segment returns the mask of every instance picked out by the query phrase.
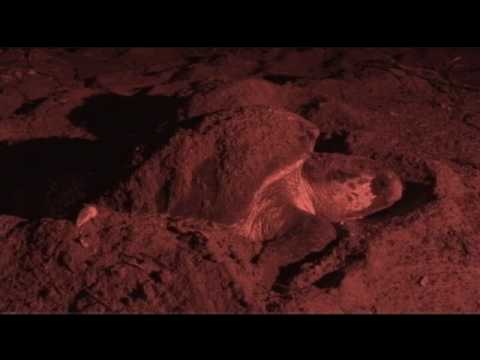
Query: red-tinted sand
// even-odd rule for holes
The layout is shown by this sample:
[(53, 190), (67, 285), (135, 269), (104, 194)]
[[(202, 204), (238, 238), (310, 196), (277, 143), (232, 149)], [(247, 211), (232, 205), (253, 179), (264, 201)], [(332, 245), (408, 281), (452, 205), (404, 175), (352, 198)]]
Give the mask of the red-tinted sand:
[[(478, 313), (480, 308), (480, 51), (476, 49), (149, 49), (72, 49), (0, 49), (0, 163), (3, 169), (0, 181), (0, 313), (265, 313)], [(333, 224), (337, 234), (332, 240), (323, 226), (317, 226), (319, 244), (305, 253), (304, 242), (292, 235), (280, 249), (290, 256), (276, 255), (258, 262), (259, 248), (219, 222), (193, 219), (196, 213), (209, 214), (208, 201), (215, 203), (216, 193), (183, 204), (180, 213), (163, 213), (183, 190), (172, 174), (180, 168), (202, 164), (202, 176), (215, 173), (218, 163), (211, 162), (210, 143), (190, 157), (175, 157), (183, 162), (167, 161), (174, 137), (183, 131), (186, 141), (202, 141), (194, 135), (205, 116), (255, 105), (288, 110), (318, 126), (320, 134), (314, 151), (357, 155), (373, 159), (396, 171), (405, 185), (404, 198), (392, 207), (358, 221)], [(75, 226), (76, 215), (86, 203), (97, 206), (98, 216), (80, 227)], [(258, 186), (256, 178), (224, 179), (232, 189), (236, 183)], [(255, 137), (258, 128), (248, 122), (244, 131)], [(215, 156), (243, 159), (241, 153)], [(267, 143), (261, 143), (258, 151), (268, 151)], [(243, 206), (238, 198), (231, 206)]]

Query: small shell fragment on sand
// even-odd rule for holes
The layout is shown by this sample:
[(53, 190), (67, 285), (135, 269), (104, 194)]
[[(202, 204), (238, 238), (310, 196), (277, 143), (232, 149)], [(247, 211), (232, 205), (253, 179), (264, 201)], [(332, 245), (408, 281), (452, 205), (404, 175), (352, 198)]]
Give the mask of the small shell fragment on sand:
[(91, 205), (88, 205), (83, 208), (79, 213), (76, 220), (76, 226), (79, 227), (90, 221), (98, 215), (98, 211), (96, 207)]
[(428, 285), (429, 281), (428, 277), (426, 276), (424, 276), (420, 278), (419, 283), (420, 286), (425, 287)]

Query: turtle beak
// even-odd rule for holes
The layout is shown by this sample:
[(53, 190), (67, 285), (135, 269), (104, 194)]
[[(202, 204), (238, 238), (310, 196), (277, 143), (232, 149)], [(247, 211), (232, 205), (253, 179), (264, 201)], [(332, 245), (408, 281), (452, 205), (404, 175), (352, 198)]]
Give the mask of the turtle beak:
[(403, 185), (401, 180), (394, 172), (390, 171), (385, 171), (380, 174), (372, 181), (371, 186), (373, 193), (377, 196), (382, 198), (388, 206), (392, 205), (396, 202), (401, 199), (403, 192)]

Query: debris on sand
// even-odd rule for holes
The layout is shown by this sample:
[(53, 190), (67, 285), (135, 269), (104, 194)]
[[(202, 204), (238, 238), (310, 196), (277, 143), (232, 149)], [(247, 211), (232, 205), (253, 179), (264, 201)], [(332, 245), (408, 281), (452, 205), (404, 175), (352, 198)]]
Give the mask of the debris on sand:
[(77, 217), (76, 222), (76, 227), (80, 227), (86, 223), (93, 219), (98, 215), (98, 211), (96, 207), (92, 205), (87, 205), (80, 211)]
[(429, 280), (427, 276), (424, 276), (420, 278), (419, 283), (420, 286), (425, 287), (429, 284)]

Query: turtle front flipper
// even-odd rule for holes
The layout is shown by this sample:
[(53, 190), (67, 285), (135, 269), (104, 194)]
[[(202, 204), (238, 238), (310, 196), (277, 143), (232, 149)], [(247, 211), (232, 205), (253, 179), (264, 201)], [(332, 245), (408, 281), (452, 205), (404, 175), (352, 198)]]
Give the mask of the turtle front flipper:
[(269, 289), (273, 286), (281, 268), (301, 260), (311, 253), (321, 251), (330, 243), (335, 240), (337, 235), (334, 226), (325, 218), (314, 215), (292, 206), (289, 210), (289, 223), (284, 232), (280, 233), (274, 238), (265, 242), (262, 250), (256, 258), (254, 262), (260, 267), (263, 274), (263, 285)]

